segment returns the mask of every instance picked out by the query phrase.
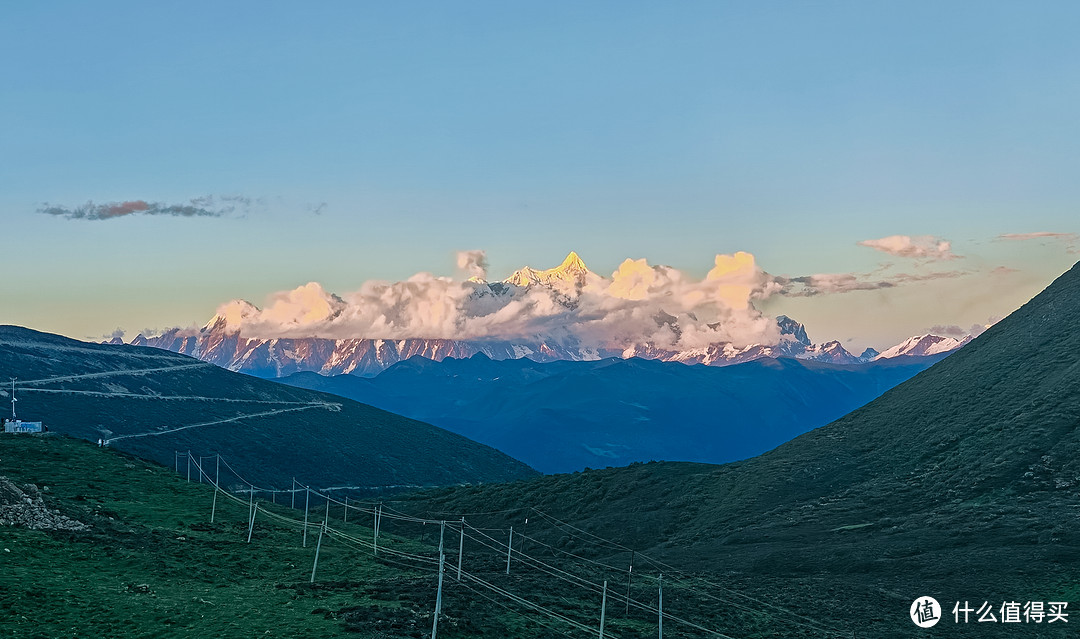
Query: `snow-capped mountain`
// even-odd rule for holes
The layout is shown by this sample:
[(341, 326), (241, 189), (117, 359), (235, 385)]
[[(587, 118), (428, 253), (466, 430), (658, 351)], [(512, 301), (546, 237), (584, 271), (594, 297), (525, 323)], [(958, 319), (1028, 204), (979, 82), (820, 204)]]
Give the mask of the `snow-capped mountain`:
[(521, 287), (527, 287), (533, 285), (541, 285), (551, 287), (562, 292), (566, 292), (583, 287), (591, 273), (576, 252), (571, 251), (560, 265), (551, 269), (539, 270), (526, 266), (516, 271), (502, 282)]
[(912, 337), (890, 348), (876, 356), (874, 360), (888, 359), (906, 356), (930, 356), (952, 351), (968, 343), (973, 339), (970, 335), (965, 337), (961, 340), (929, 334), (925, 334)]
[[(650, 339), (613, 339), (604, 345), (586, 344), (571, 331), (548, 328), (526, 337), (441, 338), (407, 337), (403, 339), (380, 339), (361, 335), (354, 337), (250, 337), (248, 329), (259, 321), (261, 310), (245, 300), (235, 300), (223, 306), (200, 330), (174, 329), (155, 337), (138, 336), (132, 343), (166, 349), (199, 358), (228, 369), (263, 377), (280, 377), (307, 370), (327, 375), (346, 374), (371, 376), (398, 362), (417, 356), (437, 361), (447, 358), (468, 358), (480, 353), (494, 360), (527, 358), (540, 362), (560, 360), (589, 361), (610, 357), (640, 358), (720, 366), (767, 358), (794, 358), (841, 364), (853, 364), (905, 355), (916, 356), (935, 355), (962, 346), (957, 340), (929, 335), (912, 338), (880, 354), (871, 348), (856, 357), (835, 340), (814, 345), (802, 324), (784, 315), (775, 318), (780, 338), (771, 344), (737, 344), (721, 339), (717, 324), (705, 324), (690, 312), (679, 317), (661, 311), (653, 317), (656, 326), (670, 332), (664, 345)], [(489, 282), (477, 277), (469, 279), (468, 300), (478, 304), (491, 304), (497, 309), (538, 292), (555, 307), (573, 315), (582, 292), (603, 284), (605, 279), (591, 272), (576, 253), (571, 252), (559, 266), (544, 270), (523, 267), (501, 282)], [(341, 316), (347, 307), (346, 301), (313, 283), (292, 292), (303, 302), (304, 319), (332, 320)], [(718, 337), (702, 345), (680, 346), (682, 330), (693, 324), (699, 333), (713, 330)]]

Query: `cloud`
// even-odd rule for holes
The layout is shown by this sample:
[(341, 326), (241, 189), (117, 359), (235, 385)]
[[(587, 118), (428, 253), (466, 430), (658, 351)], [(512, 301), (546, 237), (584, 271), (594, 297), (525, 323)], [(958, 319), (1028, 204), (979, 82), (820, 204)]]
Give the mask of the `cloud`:
[(950, 260), (962, 257), (951, 253), (951, 245), (949, 241), (928, 235), (920, 236), (893, 235), (884, 238), (860, 241), (858, 245), (869, 247), (888, 254), (900, 257), (934, 260)]
[(959, 270), (924, 273), (840, 273), (785, 277), (766, 273), (749, 252), (714, 256), (712, 267), (702, 279), (673, 267), (650, 264), (645, 258), (625, 260), (607, 277), (579, 268), (574, 255), (556, 269), (528, 271), (531, 278), (488, 282), (488, 260), (483, 250), (469, 250), (456, 253), (457, 277), (418, 273), (403, 281), (365, 281), (352, 293), (333, 294), (315, 282), (271, 295), (261, 308), (241, 299), (220, 306), (216, 318), (248, 338), (363, 338), (397, 340), (410, 338), (531, 341), (554, 340), (600, 351), (646, 344), (659, 349), (694, 349), (726, 342), (737, 348), (753, 344), (775, 345), (781, 337), (775, 319), (762, 314), (754, 304), (776, 295), (798, 297), (885, 289), (925, 281), (961, 277), (972, 272)]
[(462, 277), (452, 278), (420, 272), (404, 281), (366, 281), (354, 292), (333, 295), (316, 282), (272, 295), (261, 308), (240, 299), (219, 306), (215, 322), (222, 321), (246, 337), (304, 337), (389, 339), (428, 338), (486, 340), (555, 340), (585, 348), (622, 349), (638, 344), (649, 344), (659, 348), (694, 348), (722, 342), (741, 347), (751, 344), (776, 344), (780, 337), (775, 320), (759, 312), (752, 303), (780, 291), (780, 286), (756, 264), (753, 254), (717, 255), (707, 276), (699, 280), (669, 266), (651, 265), (644, 259), (625, 260), (609, 278), (571, 266), (533, 273), (543, 283), (522, 285), (505, 282), (486, 283), (487, 261), (483, 250), (459, 251), (456, 264)]
[(1040, 239), (1060, 242), (1064, 244), (1067, 252), (1071, 254), (1077, 253), (1080, 249), (1080, 234), (1068, 232), (1031, 232), (1027, 233), (1020, 233), (1002, 234), (996, 239), (1008, 241), (1024, 241)]
[(893, 287), (895, 284), (886, 280), (866, 280), (855, 274), (849, 273), (841, 273), (837, 274), (817, 274), (781, 280), (783, 295), (793, 297), (808, 297), (822, 294), (843, 293), (860, 290), (874, 290)]
[(834, 274), (816, 274), (791, 278), (776, 277), (775, 281), (779, 287), (779, 294), (791, 297), (808, 297), (817, 295), (846, 293), (854, 291), (886, 289), (906, 284), (943, 279), (957, 278), (968, 274), (968, 271), (953, 270), (920, 274), (900, 273), (883, 276), (877, 275), (877, 271), (873, 274), (838, 273)]
[(110, 333), (102, 335), (102, 339), (109, 341), (119, 339), (123, 340), (125, 336), (126, 332), (123, 328), (118, 327)]
[(457, 268), (464, 272), (468, 278), (485, 279), (487, 276), (488, 265), (486, 257), (486, 252), (482, 250), (469, 250), (467, 251), (459, 251), (456, 256), (456, 260)]
[[(957, 325), (933, 325), (928, 331), (929, 333), (940, 336), (947, 337), (952, 337), (960, 339), (968, 335), (968, 331)], [(974, 325), (973, 328), (982, 328), (981, 325)]]
[(1020, 241), (1043, 238), (1058, 239), (1077, 239), (1077, 233), (1043, 232), (1032, 232), (1030, 233), (1020, 233), (1002, 234), (997, 237), (1000, 239), (1007, 240)]
[(986, 324), (974, 324), (966, 329), (954, 324), (950, 325), (934, 325), (927, 331), (931, 334), (946, 337), (952, 337), (958, 339), (962, 339), (968, 336), (977, 337), (1003, 318), (997, 316), (988, 317)]
[(237, 211), (247, 211), (254, 202), (251, 198), (240, 196), (217, 196), (209, 195), (195, 198), (181, 204), (170, 204), (137, 200), (97, 204), (91, 201), (76, 207), (55, 206), (46, 203), (37, 209), (37, 213), (70, 219), (97, 220), (105, 220), (137, 215), (184, 217), (221, 217)]

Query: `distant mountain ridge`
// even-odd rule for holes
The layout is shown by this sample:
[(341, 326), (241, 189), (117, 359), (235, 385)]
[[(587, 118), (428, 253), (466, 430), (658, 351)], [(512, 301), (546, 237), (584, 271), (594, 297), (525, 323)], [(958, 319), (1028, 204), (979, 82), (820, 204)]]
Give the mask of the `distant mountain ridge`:
[[(654, 359), (663, 361), (722, 366), (769, 358), (787, 357), (840, 364), (855, 364), (901, 356), (928, 356), (955, 350), (968, 342), (930, 335), (910, 339), (879, 354), (872, 348), (857, 356), (849, 352), (836, 340), (814, 345), (807, 337), (802, 325), (784, 316), (777, 318), (782, 334), (780, 344), (768, 346), (756, 344), (737, 348), (728, 343), (720, 343), (701, 348), (675, 350), (642, 344), (623, 349), (584, 348), (571, 340), (458, 340), (417, 338), (397, 340), (361, 338), (350, 339), (308, 338), (247, 338), (231, 328), (225, 317), (216, 316), (194, 335), (174, 328), (158, 337), (137, 336), (130, 344), (138, 346), (151, 346), (191, 356), (231, 370), (266, 378), (284, 377), (299, 372), (315, 372), (325, 375), (347, 374), (372, 376), (399, 362), (418, 356), (439, 362), (446, 358), (465, 359), (479, 354), (494, 360), (526, 358), (536, 362), (567, 361), (594, 361), (612, 357)], [(903, 348), (912, 340), (921, 341), (934, 340), (937, 348)]]
[[(110, 446), (172, 467), (175, 451), (190, 451), (201, 456), (221, 453), (242, 475), (263, 486), (287, 489), (294, 474), (318, 486), (345, 485), (369, 488), (470, 483), (515, 479), (535, 474), (529, 467), (495, 450), (439, 428), (339, 397), (293, 388), (225, 370), (185, 356), (151, 348), (92, 344), (14, 326), (0, 326), (0, 367), (8, 377), (17, 377), (18, 416), (45, 422), (51, 431), (90, 440), (107, 439)], [(0, 407), (10, 400), (10, 385), (0, 389)]]
[[(594, 361), (612, 357), (655, 359), (670, 362), (723, 366), (767, 358), (787, 357), (838, 364), (851, 364), (906, 355), (921, 356), (934, 355), (957, 348), (967, 342), (934, 336), (920, 336), (916, 342), (933, 341), (923, 346), (901, 344), (882, 353), (870, 348), (857, 356), (847, 351), (838, 340), (813, 344), (802, 324), (784, 315), (775, 318), (780, 336), (777, 343), (738, 345), (721, 340), (704, 346), (684, 347), (663, 346), (647, 341), (615, 346), (586, 345), (573, 336), (558, 333), (510, 339), (496, 338), (455, 339), (418, 337), (402, 339), (383, 339), (364, 335), (342, 338), (314, 337), (252, 337), (244, 334), (243, 323), (260, 312), (252, 303), (237, 299), (224, 307), (200, 329), (172, 329), (156, 337), (137, 336), (131, 343), (140, 346), (151, 346), (189, 355), (227, 369), (267, 378), (284, 377), (304, 370), (327, 375), (351, 374), (370, 377), (397, 363), (418, 356), (437, 361), (449, 358), (461, 359), (479, 355), (495, 360), (526, 358), (539, 362), (566, 361)], [(553, 303), (573, 310), (577, 293), (598, 278), (573, 251), (559, 266), (544, 270), (523, 267), (501, 282), (489, 282), (471, 277), (472, 297), (494, 299), (539, 286), (552, 291)], [(338, 317), (344, 304), (341, 299), (318, 290), (322, 297), (320, 311), (328, 317)], [(676, 336), (682, 331), (677, 317), (662, 312), (654, 318), (657, 326), (667, 325)]]
[(720, 463), (746, 458), (763, 452), (857, 408), (945, 357), (947, 353), (926, 357), (899, 357), (856, 366), (794, 359), (761, 359), (722, 368), (635, 358), (612, 358), (587, 362), (560, 361), (539, 363), (524, 359), (492, 360), (481, 354), (465, 359), (446, 358), (439, 363), (419, 356), (396, 364), (372, 379), (349, 375), (326, 377), (307, 371), (276, 380), (286, 384), (336, 394), (437, 425), (498, 449), (544, 472), (565, 472), (658, 459)]

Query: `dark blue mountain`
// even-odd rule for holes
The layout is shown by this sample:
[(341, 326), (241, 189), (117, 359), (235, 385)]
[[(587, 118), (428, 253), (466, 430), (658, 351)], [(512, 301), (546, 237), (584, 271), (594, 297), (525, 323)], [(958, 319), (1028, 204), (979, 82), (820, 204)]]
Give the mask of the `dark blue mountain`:
[(495, 361), (480, 354), (467, 359), (430, 360), (419, 356), (396, 364), (372, 379), (346, 375), (326, 377), (308, 371), (277, 380), (289, 385), (336, 394), (445, 428), (496, 448), (546, 473), (569, 472), (589, 467), (623, 466), (636, 461), (671, 460), (720, 463), (752, 457), (851, 412), (944, 357), (901, 358), (858, 365), (840, 365), (792, 359), (764, 359), (721, 368), (641, 359), (609, 359), (587, 362), (560, 361), (539, 363), (524, 359)]

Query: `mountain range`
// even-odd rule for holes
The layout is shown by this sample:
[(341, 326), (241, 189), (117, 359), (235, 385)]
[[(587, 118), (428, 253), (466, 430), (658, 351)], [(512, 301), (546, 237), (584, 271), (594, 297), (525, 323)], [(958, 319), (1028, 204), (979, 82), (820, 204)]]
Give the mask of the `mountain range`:
[(439, 426), (500, 450), (545, 473), (570, 472), (592, 467), (623, 466), (636, 461), (673, 460), (719, 463), (752, 457), (850, 412), (945, 357), (949, 352), (928, 356), (900, 356), (860, 365), (844, 365), (796, 359), (762, 359), (724, 367), (693, 365), (638, 358), (538, 363), (526, 358), (495, 361), (480, 353), (466, 359), (447, 358), (439, 362), (417, 356), (396, 364), (372, 378), (344, 375), (327, 377), (309, 371), (276, 380), (288, 385), (328, 392)]
[[(721, 366), (768, 358), (788, 357), (841, 364), (859, 363), (905, 355), (931, 355), (957, 348), (968, 341), (925, 334), (880, 353), (868, 348), (858, 356), (848, 352), (838, 340), (814, 344), (801, 323), (782, 315), (776, 318), (779, 338), (773, 343), (736, 344), (725, 340), (687, 347), (665, 345), (649, 340), (603, 345), (583, 342), (579, 337), (558, 330), (521, 337), (449, 338), (412, 337), (389, 339), (374, 335), (358, 335), (336, 338), (312, 336), (299, 337), (248, 335), (245, 323), (260, 312), (254, 305), (241, 299), (227, 304), (200, 329), (175, 328), (155, 336), (138, 335), (131, 343), (138, 346), (151, 346), (184, 354), (236, 371), (267, 378), (284, 377), (298, 372), (311, 371), (326, 375), (350, 374), (370, 377), (399, 362), (418, 356), (437, 361), (449, 358), (461, 359), (481, 355), (493, 360), (527, 358), (536, 362), (567, 361), (594, 361), (612, 357), (657, 359), (663, 361)], [(471, 299), (510, 299), (534, 289), (542, 289), (550, 295), (551, 303), (573, 312), (581, 290), (598, 277), (590, 272), (577, 254), (571, 252), (559, 267), (542, 270), (524, 267), (502, 281), (490, 282), (474, 277), (470, 279)], [(656, 327), (666, 327), (678, 339), (684, 322), (697, 321), (691, 313), (682, 318), (660, 311), (653, 318)], [(331, 295), (321, 302), (332, 315), (331, 307), (345, 303)], [(720, 324), (709, 324), (708, 329), (715, 330)], [(119, 337), (112, 343), (123, 343)]]

